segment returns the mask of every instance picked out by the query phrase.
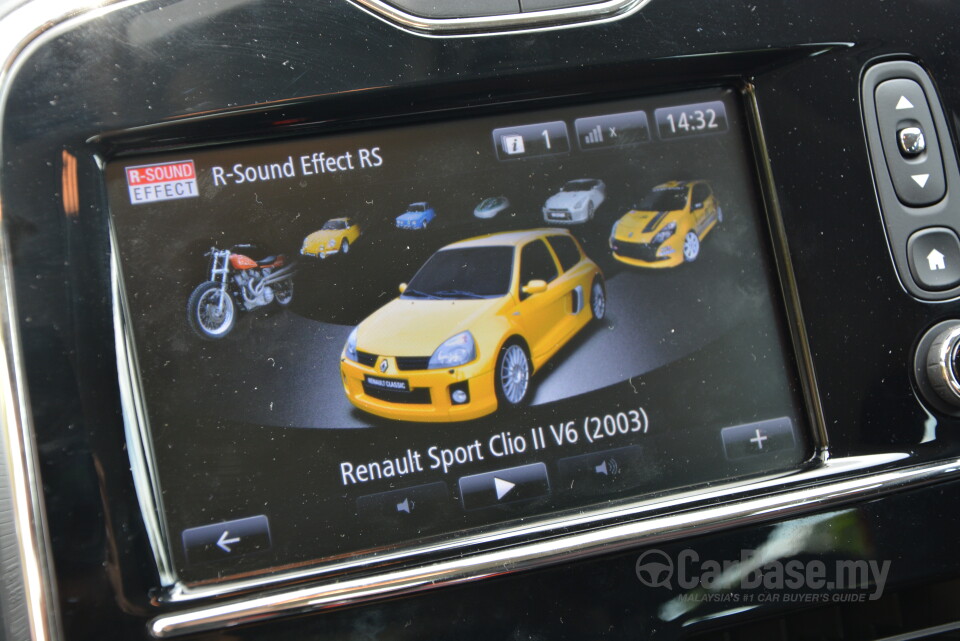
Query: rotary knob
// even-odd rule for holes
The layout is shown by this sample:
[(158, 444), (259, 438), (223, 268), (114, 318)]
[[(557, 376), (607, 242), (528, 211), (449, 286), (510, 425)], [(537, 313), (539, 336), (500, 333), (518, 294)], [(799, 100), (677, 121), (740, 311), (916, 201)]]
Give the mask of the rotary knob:
[(931, 388), (941, 400), (954, 407), (960, 407), (960, 321), (954, 321), (935, 328), (931, 332), (933, 336), (926, 353), (925, 364), (925, 369), (927, 380)]

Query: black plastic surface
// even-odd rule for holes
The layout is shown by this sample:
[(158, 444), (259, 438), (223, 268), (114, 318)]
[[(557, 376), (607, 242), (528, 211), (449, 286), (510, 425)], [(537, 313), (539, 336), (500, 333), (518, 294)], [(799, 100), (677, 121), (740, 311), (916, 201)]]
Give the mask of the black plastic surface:
[[(242, 3), (203, 4), (146, 2), (122, 7), (51, 38), (29, 53), (13, 79), (3, 120), (3, 222), (13, 253), (23, 351), (41, 461), (66, 639), (146, 639), (149, 618), (174, 609), (150, 598), (159, 583), (134, 494), (119, 405), (110, 290), (108, 229), (90, 138), (105, 131), (145, 127), (95, 149), (105, 154), (266, 135), (295, 135), (310, 122), (334, 130), (342, 119), (362, 111), (369, 116), (556, 97), (588, 99), (600, 92), (658, 92), (738, 77), (754, 83), (769, 158), (834, 456), (897, 451), (907, 464), (960, 455), (960, 422), (917, 398), (910, 373), (916, 340), (937, 321), (960, 315), (956, 289), (945, 292), (939, 306), (921, 302), (926, 293), (899, 279), (889, 253), (905, 267), (906, 239), (915, 224), (953, 226), (951, 162), (945, 158), (949, 194), (929, 213), (883, 208), (898, 221), (887, 242), (872, 176), (860, 91), (863, 68), (879, 60), (920, 60), (936, 82), (945, 117), (936, 121), (942, 144), (954, 138), (960, 100), (960, 37), (948, 26), (960, 23), (960, 4), (909, 2), (705, 3), (693, 0), (657, 1), (623, 21), (544, 33), (448, 40), (420, 38), (398, 30), (346, 3), (263, 0)], [(382, 603), (195, 637), (207, 639), (332, 639), (382, 637), (402, 639), (583, 638), (676, 638), (710, 628), (709, 614), (731, 622), (801, 610), (805, 604), (761, 604), (746, 613), (725, 603), (696, 610), (681, 622), (665, 622), (659, 606), (670, 597), (639, 585), (634, 568), (639, 550), (543, 571), (493, 579)], [(960, 574), (960, 556), (954, 544), (960, 491), (952, 484), (929, 487), (850, 508), (867, 525), (867, 555), (895, 561), (891, 585), (917, 585)], [(716, 558), (765, 541), (776, 526), (748, 528), (676, 543)], [(64, 214), (61, 179), (63, 150), (78, 156), (80, 214)], [(203, 113), (176, 133), (161, 137), (147, 125)]]

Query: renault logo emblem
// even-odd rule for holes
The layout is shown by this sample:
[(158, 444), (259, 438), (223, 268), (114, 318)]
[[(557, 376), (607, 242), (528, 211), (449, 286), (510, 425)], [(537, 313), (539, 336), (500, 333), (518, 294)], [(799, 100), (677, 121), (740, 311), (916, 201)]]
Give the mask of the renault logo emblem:
[(379, 369), (381, 373), (385, 373), (387, 371), (388, 367), (388, 363), (386, 359), (385, 358), (380, 361)]

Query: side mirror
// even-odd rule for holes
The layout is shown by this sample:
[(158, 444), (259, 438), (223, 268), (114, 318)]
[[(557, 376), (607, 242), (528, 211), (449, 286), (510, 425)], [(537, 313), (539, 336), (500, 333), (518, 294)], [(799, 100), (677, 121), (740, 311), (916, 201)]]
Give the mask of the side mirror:
[(407, 287), (407, 283), (400, 283), (398, 288), (401, 295), (404, 293)]
[(542, 293), (547, 290), (547, 283), (543, 280), (535, 279), (530, 281), (524, 286), (523, 286), (521, 291), (525, 294), (530, 295)]

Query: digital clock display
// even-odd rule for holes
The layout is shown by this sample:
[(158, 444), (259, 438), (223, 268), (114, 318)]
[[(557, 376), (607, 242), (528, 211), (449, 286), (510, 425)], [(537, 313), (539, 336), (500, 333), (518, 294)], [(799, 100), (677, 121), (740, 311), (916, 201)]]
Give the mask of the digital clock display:
[(655, 118), (660, 139), (664, 139), (725, 132), (728, 128), (724, 103), (719, 101), (708, 102), (656, 109)]

